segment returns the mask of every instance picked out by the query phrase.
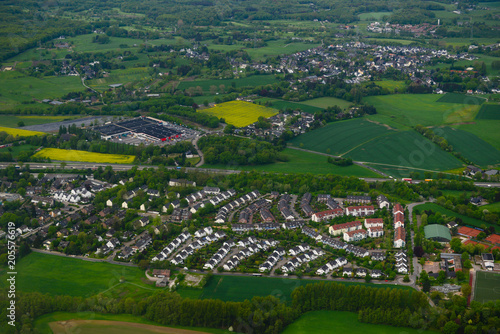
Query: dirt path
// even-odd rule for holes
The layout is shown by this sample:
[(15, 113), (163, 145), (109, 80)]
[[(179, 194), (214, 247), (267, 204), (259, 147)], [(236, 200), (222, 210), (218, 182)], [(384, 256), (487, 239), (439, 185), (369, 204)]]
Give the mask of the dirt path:
[[(71, 333), (90, 334), (96, 332), (96, 326), (102, 326), (101, 330), (97, 329), (98, 333), (103, 333), (108, 330), (107, 326), (111, 327), (113, 333), (120, 333), (120, 328), (129, 330), (126, 332), (145, 333), (155, 333), (178, 334), (190, 334), (207, 333), (205, 332), (158, 326), (127, 322), (102, 320), (69, 320), (67, 321), (61, 321), (48, 323), (54, 334), (64, 334)], [(92, 325), (87, 328), (81, 326), (82, 325)]]

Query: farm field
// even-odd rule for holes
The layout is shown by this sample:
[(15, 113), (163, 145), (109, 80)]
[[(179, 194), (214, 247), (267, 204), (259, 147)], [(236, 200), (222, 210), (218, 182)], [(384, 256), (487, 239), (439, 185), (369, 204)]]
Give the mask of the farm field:
[[(101, 314), (93, 312), (82, 312), (76, 313), (60, 312), (56, 312), (41, 316), (35, 319), (33, 326), (40, 334), (52, 334), (53, 324), (57, 322), (74, 322), (75, 324), (87, 323), (91, 324), (97, 321), (120, 322), (115, 324), (125, 323), (132, 324), (129, 328), (132, 326), (137, 326), (141, 325), (146, 326), (155, 326), (154, 329), (159, 331), (155, 332), (160, 334), (162, 330), (168, 330), (168, 334), (190, 334), (190, 331), (201, 331), (204, 333), (209, 333), (218, 334), (229, 333), (229, 331), (213, 328), (194, 327), (172, 326), (167, 327), (142, 317), (126, 314)], [(71, 333), (85, 333), (84, 331), (80, 331), (81, 326), (72, 327)], [(104, 333), (129, 333), (125, 331), (114, 331), (107, 326), (108, 331)], [(152, 333), (150, 332), (139, 332), (140, 328), (133, 327), (133, 333)], [(64, 331), (63, 333), (68, 333), (68, 331)]]
[(2, 92), (0, 98), (0, 109), (8, 109), (23, 102), (30, 102), (34, 100), (52, 99), (56, 99), (70, 92), (83, 91), (84, 89), (81, 83), (80, 78), (72, 76), (48, 77), (39, 78), (27, 76), (21, 73), (13, 71), (9, 72), (0, 72), (0, 91)]
[(141, 67), (133, 68), (121, 70), (115, 70), (111, 71), (109, 77), (104, 78), (100, 78), (86, 81), (87, 85), (95, 89), (108, 90), (110, 84), (124, 84), (135, 81), (145, 79), (150, 77), (147, 68)]
[(421, 210), (419, 211), (427, 210), (431, 210), (435, 212), (439, 212), (447, 216), (452, 217), (460, 218), (464, 224), (472, 226), (480, 227), (480, 229), (483, 224), (487, 227), (496, 225), (479, 220), (469, 217), (465, 216), (442, 207), (434, 203), (426, 203), (414, 207), (414, 210)]
[(314, 48), (320, 46), (320, 44), (309, 43), (301, 42), (286, 44), (286, 40), (279, 40), (275, 41), (270, 41), (266, 43), (269, 45), (259, 48), (245, 48), (246, 52), (249, 54), (252, 59), (257, 60), (262, 60), (269, 56), (273, 56), (285, 54), (289, 54)]
[(471, 123), (453, 125), (454, 128), (458, 128), (465, 131), (469, 132), (473, 134), (487, 142), (500, 151), (500, 131), (497, 130), (500, 129), (500, 120), (477, 120), (474, 122), (469, 122)]
[(74, 150), (68, 150), (52, 148), (45, 148), (33, 155), (36, 157), (46, 158), (45, 159), (49, 158), (54, 161), (74, 161), (85, 162), (108, 163), (119, 163), (126, 164), (133, 163), (135, 157), (130, 155), (108, 154)]
[[(344, 167), (336, 166), (327, 162), (327, 157), (313, 153), (287, 148), (281, 153), (288, 157), (290, 161), (284, 162), (278, 162), (271, 164), (252, 166), (237, 166), (215, 165), (209, 165), (205, 164), (202, 168), (215, 168), (228, 169), (226, 168), (249, 171), (254, 170), (264, 172), (299, 173), (329, 174), (345, 176), (368, 177), (376, 178), (381, 176), (365, 168), (355, 165)], [(314, 164), (314, 168), (310, 167)]]
[[(374, 81), (375, 84), (383, 88), (385, 88), (392, 92), (394, 92), (395, 89), (400, 90), (405, 89), (406, 87), (406, 85), (404, 81), (386, 80), (382, 80), (378, 81)], [(372, 82), (367, 82), (367, 84), (371, 83)]]
[(436, 145), (424, 137), (413, 131), (405, 131), (403, 132), (395, 132), (389, 135), (377, 137), (362, 145), (358, 146), (346, 154), (355, 160), (382, 164), (426, 169), (432, 171), (442, 171), (460, 167), (463, 163), (450, 154), (442, 150)]
[(140, 39), (127, 38), (110, 36), (110, 42), (106, 44), (92, 43), (92, 39), (94, 38), (95, 34), (87, 34), (85, 35), (80, 35), (75, 37), (67, 38), (65, 42), (72, 44), (75, 51), (82, 52), (88, 52), (107, 51), (111, 50), (122, 49), (119, 45), (126, 45), (130, 48), (134, 48), (134, 44), (138, 46), (144, 44), (144, 40)]
[[(32, 253), (18, 261), (16, 269), (24, 274), (18, 276), (16, 281), (17, 289), (21, 291), (47, 293), (53, 295), (65, 295), (86, 297), (105, 292), (114, 296), (116, 292), (125, 293), (129, 296), (153, 292), (160, 290), (152, 285), (144, 284), (145, 276), (143, 271), (137, 268), (100, 262), (91, 262), (73, 258), (39, 253)], [(0, 287), (5, 287), (5, 281), (6, 269), (0, 269), (1, 282)], [(124, 283), (119, 282), (123, 277)]]
[(483, 104), (486, 100), (485, 98), (474, 96), (462, 94), (451, 93), (447, 93), (443, 95), (442, 96), (442, 97), (437, 100), (437, 102), (442, 103), (442, 102), (447, 103), (468, 104), (475, 105), (479, 105)]
[(291, 109), (293, 110), (300, 109), (304, 112), (314, 114), (315, 112), (323, 110), (323, 108), (309, 105), (302, 103), (286, 101), (278, 99), (270, 98), (262, 98), (254, 101), (264, 103), (268, 101), (272, 102), (272, 108), (280, 110), (284, 110)]
[(274, 109), (243, 101), (231, 101), (229, 102), (222, 103), (211, 108), (200, 110), (200, 112), (205, 112), (220, 118), (224, 118), (227, 124), (231, 124), (237, 127), (244, 127), (257, 121), (260, 116), (267, 118), (276, 115), (278, 112)]
[(321, 334), (329, 334), (333, 332), (338, 333), (363, 334), (424, 334), (437, 333), (432, 331), (428, 331), (403, 327), (397, 327), (386, 325), (378, 325), (359, 322), (357, 313), (353, 312), (337, 311), (314, 311), (303, 314), (300, 318), (284, 329), (283, 334), (306, 334), (310, 333)]
[(18, 128), (18, 122), (22, 121), (27, 126), (58, 122), (66, 120), (75, 119), (80, 118), (80, 116), (27, 116), (5, 115), (0, 115), (0, 124), (5, 127)]
[(359, 14), (359, 17), (360, 21), (381, 21), (384, 16), (388, 16), (392, 14), (392, 12), (368, 12), (370, 13), (365, 13)]
[(407, 126), (414, 126), (418, 124), (425, 126), (434, 126), (451, 123), (459, 123), (473, 121), (476, 114), (479, 109), (478, 105), (466, 105), (453, 103), (437, 102), (440, 96), (431, 94), (401, 94), (397, 95), (371, 96), (364, 98), (364, 101), (374, 106), (377, 111), (378, 120), (382, 122), (386, 119)]
[(277, 81), (275, 75), (254, 75), (247, 77), (238, 79), (206, 80), (181, 81), (177, 87), (177, 89), (182, 90), (193, 87), (201, 87), (206, 95), (210, 90), (210, 86), (216, 86), (217, 92), (222, 93), (219, 86), (223, 85), (227, 88), (234, 84), (237, 88), (241, 87), (250, 86), (255, 86), (271, 84)]
[(39, 136), (46, 135), (46, 134), (42, 132), (25, 130), (18, 128), (13, 128), (0, 126), (0, 132), (6, 132), (6, 133), (15, 137), (16, 136), (30, 137), (31, 136)]
[(358, 118), (351, 120), (330, 123), (323, 127), (306, 133), (294, 138), (289, 142), (294, 146), (323, 153), (327, 153), (335, 155), (342, 155), (358, 146), (362, 145), (366, 142), (380, 136), (385, 136), (391, 133), (396, 133), (395, 131), (389, 130), (383, 125), (376, 124), (365, 119)]
[(474, 296), (474, 300), (482, 303), (490, 301), (498, 301), (500, 298), (500, 274), (496, 273), (478, 271), (476, 274), (476, 280)]
[(435, 129), (435, 133), (439, 131), (439, 130), (444, 132), (443, 136), (453, 147), (455, 152), (460, 152), (464, 157), (481, 166), (484, 166), (500, 164), (500, 151), (496, 149), (491, 145), (475, 135), (469, 132), (458, 129), (447, 127)]
[(476, 117), (477, 120), (482, 119), (496, 120), (500, 120), (500, 104), (483, 104)]
[(352, 105), (352, 103), (345, 100), (340, 99), (332, 97), (320, 97), (322, 98), (317, 98), (300, 102), (302, 104), (304, 104), (324, 109), (337, 105), (338, 106), (342, 109), (344, 110), (348, 108), (348, 107)]
[[(291, 293), (297, 287), (313, 283), (323, 282), (316, 280), (260, 277), (246, 276), (226, 276), (214, 275), (208, 282), (204, 288), (203, 293), (200, 297), (202, 299), (219, 299), (225, 301), (243, 301), (246, 299), (250, 299), (254, 296), (263, 296), (272, 295), (278, 298), (283, 302), (287, 302), (291, 301)], [(382, 288), (412, 289), (409, 287), (397, 285), (373, 284), (350, 282), (340, 282), (338, 283), (349, 285), (366, 285), (371, 287)]]

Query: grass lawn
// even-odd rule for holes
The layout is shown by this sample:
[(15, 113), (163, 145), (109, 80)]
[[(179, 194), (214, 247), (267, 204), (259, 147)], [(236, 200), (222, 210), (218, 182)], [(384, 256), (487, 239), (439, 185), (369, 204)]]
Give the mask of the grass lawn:
[(355, 165), (344, 167), (336, 166), (327, 162), (327, 157), (313, 153), (287, 148), (282, 153), (286, 155), (290, 160), (286, 162), (277, 162), (272, 164), (253, 166), (237, 166), (215, 165), (203, 165), (202, 168), (226, 168), (249, 171), (253, 170), (265, 172), (296, 173), (329, 174), (345, 176), (368, 177), (381, 177), (381, 176), (365, 168)]
[(1, 147), (0, 152), (11, 152), (11, 153), (14, 159), (15, 158), (22, 152), (25, 151), (29, 151), (38, 147), (34, 146), (33, 146), (29, 144), (23, 144), (25, 145), (21, 145), (15, 146), (2, 148)]
[[(81, 312), (77, 313), (59, 312), (55, 312), (38, 317), (34, 322), (33, 327), (39, 334), (53, 334), (49, 324), (54, 322), (74, 320), (92, 321), (99, 320), (115, 321), (156, 326), (160, 326), (156, 329), (161, 330), (168, 328), (185, 329), (195, 331), (199, 331), (216, 334), (229, 333), (229, 331), (212, 328), (192, 327), (172, 326), (166, 327), (157, 323), (141, 317), (128, 314), (101, 314), (93, 312)], [(85, 328), (78, 326), (78, 328), (73, 327), (71, 332), (78, 333), (93, 333), (95, 332), (80, 331)], [(108, 327), (106, 333), (123, 333), (117, 328), (113, 326), (116, 330)], [(135, 328), (134, 334), (139, 329)]]
[(468, 122), (473, 120), (480, 106), (475, 105), (466, 105), (454, 103), (436, 102), (442, 96), (433, 94), (400, 94), (396, 95), (371, 96), (364, 98), (364, 101), (374, 106), (377, 110), (378, 120), (382, 122), (386, 119), (407, 126), (414, 126), (418, 124), (425, 126), (435, 126), (444, 124)]
[(75, 150), (69, 150), (53, 148), (45, 148), (38, 152), (33, 156), (37, 157), (41, 157), (47, 159), (49, 158), (54, 161), (73, 161), (84, 162), (107, 163), (121, 163), (126, 164), (133, 163), (135, 157), (130, 155), (111, 154), (107, 154), (83, 151)]
[(302, 104), (313, 106), (320, 108), (325, 109), (328, 107), (334, 106), (336, 105), (340, 107), (340, 108), (344, 110), (348, 108), (348, 107), (352, 105), (352, 103), (345, 100), (340, 99), (332, 97), (320, 97), (322, 98), (317, 98), (300, 102)]
[(496, 225), (479, 220), (469, 217), (462, 215), (453, 211), (449, 210), (434, 203), (426, 203), (417, 206), (413, 209), (417, 209), (421, 211), (426, 210), (431, 210), (435, 212), (439, 212), (447, 216), (452, 217), (460, 218), (464, 224), (479, 227), (481, 228), (482, 225), (485, 225), (487, 227)]
[(246, 77), (238, 79), (223, 79), (219, 80), (215, 79), (211, 80), (203, 80), (185, 81), (181, 81), (177, 87), (177, 89), (182, 90), (192, 87), (201, 87), (205, 94), (209, 94), (211, 86), (216, 86), (217, 90), (215, 92), (224, 93), (220, 91), (220, 85), (224, 85), (225, 88), (230, 87), (234, 84), (237, 88), (249, 86), (255, 87), (256, 86), (271, 84), (277, 81), (275, 75), (254, 75), (252, 76)]
[[(161, 290), (143, 282), (147, 281), (144, 272), (138, 268), (99, 262), (93, 262), (67, 257), (37, 253), (32, 253), (18, 261), (16, 269), (19, 273), (16, 283), (17, 289), (21, 291), (47, 293), (53, 295), (65, 295), (87, 297), (101, 293), (105, 293), (115, 297), (132, 296), (138, 296), (145, 293), (148, 295), (155, 291)], [(6, 269), (2, 268), (0, 272), (1, 280), (0, 287), (6, 287)], [(119, 282), (123, 277), (124, 283)]]
[[(283, 302), (290, 302), (292, 292), (295, 288), (309, 284), (323, 282), (323, 280), (314, 280), (279, 278), (244, 276), (230, 276), (214, 275), (208, 282), (204, 288), (200, 299), (219, 299), (225, 301), (243, 301), (246, 299), (250, 299), (255, 296), (265, 296), (272, 295), (278, 298)], [(414, 290), (406, 286), (365, 283), (347, 282), (341, 282), (342, 284), (351, 285), (365, 285), (377, 288), (392, 288)]]
[(496, 120), (500, 120), (500, 104), (483, 104), (476, 117), (476, 119), (485, 119)]
[(491, 212), (500, 212), (500, 202), (495, 202), (497, 203), (493, 203), (483, 206), (481, 206), (481, 209), (486, 209), (490, 211)]
[(5, 127), (18, 128), (18, 122), (22, 121), (27, 126), (43, 124), (57, 122), (74, 119), (80, 118), (82, 116), (27, 116), (5, 115), (0, 115), (0, 124)]
[(211, 114), (219, 118), (224, 118), (227, 124), (231, 124), (237, 127), (244, 127), (257, 121), (260, 116), (267, 118), (278, 114), (277, 110), (249, 102), (239, 101), (231, 101), (229, 102), (221, 103), (211, 108), (200, 110), (200, 112)]
[(476, 301), (482, 302), (482, 303), (490, 301), (498, 301), (500, 298), (500, 274), (496, 273), (484, 272), (478, 271), (480, 272), (476, 272), (476, 279), (474, 299)]
[(469, 132), (449, 127), (446, 127), (438, 129), (434, 129), (435, 133), (440, 133), (440, 130), (444, 132), (443, 136), (453, 147), (454, 151), (459, 152), (466, 158), (481, 166), (495, 165), (500, 164), (500, 151), (496, 149), (491, 145), (475, 135)]
[(345, 154), (356, 147), (362, 145), (366, 142), (380, 136), (384, 136), (396, 132), (392, 130), (388, 130), (385, 126), (377, 124), (361, 118), (356, 119), (330, 123), (323, 127), (306, 133), (294, 138), (290, 142), (293, 146), (324, 153), (336, 155), (341, 155)]
[(20, 128), (13, 128), (0, 126), (0, 132), (5, 132), (10, 135), (15, 136), (13, 137), (20, 136), (26, 137), (35, 136), (46, 135), (45, 133), (36, 131), (24, 130)]
[(457, 128), (469, 132), (473, 134), (487, 142), (500, 151), (500, 120), (475, 120), (477, 121), (466, 124), (457, 124), (452, 127)]
[(379, 325), (363, 323), (359, 322), (357, 313), (352, 312), (334, 311), (313, 311), (303, 315), (297, 320), (286, 328), (282, 333), (285, 334), (306, 334), (310, 333), (321, 334), (339, 333), (360, 334), (418, 334), (437, 333), (432, 331), (428, 331), (403, 327), (396, 327), (385, 325)]

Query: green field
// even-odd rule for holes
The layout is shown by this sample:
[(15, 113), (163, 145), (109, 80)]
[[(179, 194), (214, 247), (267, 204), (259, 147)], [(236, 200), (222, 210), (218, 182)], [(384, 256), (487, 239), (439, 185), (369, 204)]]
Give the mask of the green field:
[(407, 126), (414, 126), (418, 124), (426, 126), (433, 126), (451, 123), (459, 123), (473, 121), (477, 111), (479, 110), (479, 106), (475, 105), (468, 105), (452, 103), (437, 102), (441, 95), (425, 94), (399, 94), (395, 95), (372, 96), (364, 98), (364, 101), (374, 106), (377, 111), (377, 120), (383, 122), (385, 118), (389, 121), (398, 123)]
[(344, 110), (351, 106), (353, 104), (352, 103), (345, 100), (340, 99), (332, 97), (320, 97), (322, 98), (317, 98), (300, 102), (302, 104), (304, 104), (320, 108), (325, 109), (328, 107), (332, 107), (336, 105), (340, 107), (340, 108)]
[(474, 105), (479, 105), (483, 104), (486, 100), (487, 99), (475, 96), (453, 93), (446, 93), (445, 95), (441, 95), (443, 96), (437, 100), (437, 102), (442, 103), (442, 102), (447, 103), (465, 104)]
[(357, 313), (352, 312), (334, 311), (313, 311), (303, 315), (297, 320), (286, 328), (282, 333), (285, 334), (307, 334), (311, 333), (318, 334), (343, 333), (356, 334), (425, 334), (436, 333), (431, 331), (401, 327), (397, 327), (385, 325), (378, 325), (359, 322)]
[(474, 122), (468, 122), (465, 124), (459, 124), (452, 126), (471, 133), (472, 133), (490, 144), (497, 149), (500, 150), (500, 120), (477, 120)]
[(453, 211), (449, 210), (434, 203), (426, 203), (414, 207), (415, 210), (419, 209), (422, 213), (423, 210), (431, 210), (435, 212), (439, 212), (447, 216), (452, 217), (460, 218), (466, 225), (474, 226), (482, 228), (483, 225), (487, 227), (494, 226), (496, 225), (479, 220), (469, 217), (460, 214)]
[[(144, 272), (138, 268), (99, 262), (97, 263), (73, 258), (37, 253), (32, 253), (18, 261), (16, 269), (20, 273), (17, 277), (16, 286), (19, 291), (47, 293), (53, 295), (65, 295), (87, 297), (100, 293), (108, 293), (112, 295), (125, 293), (129, 296), (145, 294), (160, 290), (152, 285), (146, 284), (142, 281), (147, 281)], [(0, 287), (6, 287), (6, 269), (1, 269), (0, 274), (1, 279)], [(120, 283), (121, 278), (125, 281)]]
[(476, 117), (476, 119), (500, 120), (500, 104), (483, 104)]
[(368, 13), (363, 13), (359, 15), (360, 22), (361, 21), (381, 21), (384, 16), (388, 16), (392, 14), (391, 12), (372, 12)]
[(144, 43), (145, 41), (141, 39), (137, 39), (117, 37), (110, 37), (110, 42), (106, 44), (92, 43), (92, 39), (94, 38), (95, 34), (86, 34), (73, 37), (66, 39), (65, 42), (69, 43), (74, 51), (83, 52), (88, 52), (107, 51), (120, 49), (120, 45), (128, 45), (131, 49), (135, 43), (137, 47)]
[(285, 40), (268, 41), (267, 44), (269, 45), (259, 48), (247, 48), (245, 49), (252, 59), (253, 60), (262, 60), (269, 56), (273, 56), (285, 54), (290, 54), (314, 48), (320, 46), (319, 42), (316, 44), (301, 42), (286, 44)]
[[(297, 173), (329, 174), (345, 176), (368, 177), (375, 178), (381, 176), (367, 169), (356, 165), (354, 165), (343, 167), (336, 166), (327, 162), (327, 157), (313, 153), (287, 148), (282, 153), (288, 157), (289, 161), (285, 162), (278, 162), (271, 164), (252, 166), (237, 166), (215, 165), (210, 165), (206, 164), (201, 167), (208, 168), (232, 169), (248, 171), (254, 170), (264, 172)], [(310, 167), (314, 165), (314, 169)]]
[(277, 114), (277, 110), (252, 103), (243, 101), (231, 101), (229, 102), (221, 103), (211, 108), (200, 110), (200, 112), (211, 114), (219, 118), (224, 118), (227, 124), (231, 124), (237, 127), (245, 127), (257, 121), (259, 117), (268, 118)]
[(271, 84), (277, 81), (275, 75), (256, 75), (238, 79), (207, 80), (181, 81), (177, 87), (177, 89), (182, 90), (193, 87), (201, 87), (207, 95), (210, 91), (210, 86), (216, 86), (217, 90), (216, 92), (222, 93), (219, 86), (224, 85), (226, 89), (230, 87), (234, 84), (237, 88), (241, 87), (252, 86), (252, 87), (257, 86)]
[(150, 78), (150, 75), (145, 67), (139, 67), (135, 68), (123, 69), (112, 70), (109, 76), (105, 78), (100, 78), (86, 81), (87, 85), (95, 89), (108, 90), (110, 84), (124, 84), (145, 79)]
[(500, 211), (500, 202), (495, 202), (497, 203), (492, 203), (487, 205), (481, 206), (481, 209), (485, 210), (489, 210), (491, 212), (495, 212), (499, 213)]
[(382, 125), (376, 124), (365, 119), (358, 118), (356, 119), (330, 123), (323, 127), (306, 133), (294, 138), (290, 142), (293, 146), (323, 153), (327, 153), (335, 155), (341, 155), (345, 154), (356, 147), (361, 145), (380, 136), (385, 136), (391, 133), (396, 133), (395, 131), (389, 130)]
[(476, 274), (476, 279), (474, 295), (474, 300), (482, 303), (490, 301), (498, 301), (500, 298), (500, 274), (496, 273), (477, 271)]
[[(203, 289), (203, 294), (199, 297), (202, 299), (219, 299), (225, 301), (242, 301), (250, 299), (254, 296), (265, 296), (272, 295), (280, 299), (284, 302), (291, 302), (291, 292), (297, 287), (313, 283), (323, 282), (323, 280), (314, 280), (278, 278), (243, 276), (228, 276), (214, 275)], [(365, 285), (377, 288), (392, 288), (413, 290), (408, 286), (377, 284), (370, 284), (350, 282), (341, 282), (342, 284), (351, 285)]]
[(459, 152), (466, 158), (481, 166), (495, 165), (500, 163), (500, 151), (496, 149), (491, 145), (475, 135), (469, 132), (458, 129), (447, 127), (435, 129), (435, 133), (439, 133), (439, 131), (443, 131), (445, 134), (440, 136), (444, 137), (453, 147), (454, 151)]
[(406, 85), (404, 81), (386, 80), (383, 80), (379, 81), (374, 81), (375, 84), (383, 88), (385, 88), (392, 92), (393, 92), (397, 89), (399, 91), (404, 90), (406, 87)]
[(30, 102), (35, 100), (52, 99), (56, 99), (70, 92), (80, 91), (84, 90), (80, 78), (72, 76), (47, 77), (39, 78), (27, 76), (18, 72), (13, 71), (11, 72), (0, 72), (0, 109), (8, 109), (23, 102)]
[(314, 114), (315, 112), (323, 110), (324, 108), (309, 105), (302, 103), (286, 101), (278, 99), (270, 98), (262, 98), (254, 101), (256, 102), (260, 102), (263, 104), (269, 100), (272, 104), (272, 108), (280, 110), (285, 110), (290, 109), (295, 110), (299, 109), (303, 111), (304, 112)]
[(18, 122), (22, 121), (27, 126), (43, 124), (57, 122), (79, 118), (81, 116), (27, 116), (5, 115), (0, 115), (0, 125), (7, 127), (18, 128)]
[[(229, 331), (213, 328), (192, 327), (174, 326), (170, 326), (166, 327), (162, 325), (139, 316), (137, 316), (126, 314), (103, 314), (92, 312), (80, 312), (76, 313), (60, 312), (55, 312), (44, 315), (35, 319), (33, 327), (38, 334), (52, 334), (49, 324), (55, 322), (74, 320), (86, 320), (90, 321), (99, 320), (116, 321), (157, 326), (161, 326), (161, 329), (166, 328), (171, 328), (184, 329), (196, 331), (202, 331), (206, 333), (211, 333), (218, 334), (229, 333)], [(72, 333), (84, 333), (81, 331), (71, 330)], [(109, 330), (105, 333), (113, 333), (113, 329), (107, 328)], [(137, 327), (133, 333), (138, 333)], [(123, 333), (120, 331), (114, 331), (118, 333)]]
[(50, 159), (54, 161), (69, 161), (86, 162), (107, 163), (111, 163), (126, 164), (133, 163), (135, 157), (130, 155), (112, 154), (107, 154), (76, 150), (69, 150), (53, 148), (45, 148), (35, 154), (34, 157), (40, 157), (46, 159)]
[(11, 152), (11, 153), (14, 159), (15, 158), (22, 152), (25, 151), (29, 151), (38, 147), (34, 146), (33, 146), (29, 144), (26, 144), (22, 145), (14, 146), (2, 148), (1, 147), (0, 152)]

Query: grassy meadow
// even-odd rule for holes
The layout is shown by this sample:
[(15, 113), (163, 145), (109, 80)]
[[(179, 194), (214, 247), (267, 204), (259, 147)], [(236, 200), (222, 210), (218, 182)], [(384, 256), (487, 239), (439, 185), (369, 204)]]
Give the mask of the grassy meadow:
[(498, 150), (500, 150), (500, 131), (497, 129), (500, 129), (500, 120), (488, 120), (483, 119), (479, 120), (475, 120), (474, 122), (468, 122), (464, 124), (457, 124), (452, 127), (469, 132), (473, 134), (487, 142)]
[(500, 104), (483, 104), (476, 117), (476, 119), (500, 120)]
[(334, 311), (313, 311), (303, 315), (297, 320), (286, 328), (282, 333), (285, 334), (306, 334), (310, 333), (321, 334), (329, 334), (333, 332), (338, 333), (361, 334), (424, 334), (437, 333), (432, 331), (428, 331), (403, 327), (397, 327), (386, 325), (378, 325), (359, 322), (357, 313), (352, 312)]
[(108, 154), (99, 153), (75, 150), (68, 150), (52, 148), (45, 148), (35, 154), (34, 156), (57, 161), (69, 161), (84, 162), (107, 163), (111, 163), (126, 164), (133, 163), (135, 157), (130, 155)]
[(215, 79), (209, 80), (200, 80), (182, 81), (178, 84), (177, 89), (184, 90), (193, 87), (201, 87), (204, 93), (208, 95), (211, 86), (216, 86), (218, 93), (224, 93), (220, 89), (220, 85), (224, 85), (224, 89), (232, 86), (233, 85), (238, 88), (243, 87), (252, 86), (250, 87), (265, 85), (275, 83), (277, 78), (273, 75), (254, 75), (252, 76), (246, 77), (238, 79), (223, 79), (219, 80)]
[(6, 133), (15, 137), (18, 136), (26, 137), (35, 136), (39, 136), (46, 135), (45, 133), (37, 131), (34, 131), (24, 130), (20, 128), (13, 128), (0, 126), (0, 132), (6, 132)]
[(211, 108), (200, 110), (200, 112), (205, 112), (220, 118), (224, 118), (227, 124), (231, 124), (237, 127), (244, 127), (257, 121), (260, 116), (267, 118), (276, 115), (278, 112), (274, 109), (251, 103), (242, 101), (232, 101), (228, 102), (222, 103)]
[(422, 213), (423, 210), (431, 210), (435, 212), (439, 212), (449, 217), (454, 217), (459, 218), (467, 225), (479, 227), (481, 228), (482, 225), (485, 225), (487, 227), (496, 225), (479, 220), (469, 217), (462, 215), (453, 211), (449, 210), (434, 203), (426, 203), (414, 207), (415, 210), (419, 209)]
[(281, 110), (285, 110), (290, 109), (295, 110), (299, 109), (303, 111), (304, 112), (314, 114), (315, 112), (323, 110), (324, 108), (313, 106), (298, 102), (285, 101), (283, 100), (271, 98), (262, 98), (254, 101), (263, 103), (268, 102), (272, 103), (271, 107), (275, 109)]
[(303, 104), (320, 108), (325, 109), (328, 107), (332, 107), (336, 105), (340, 107), (341, 109), (345, 110), (352, 105), (352, 103), (345, 100), (340, 99), (333, 97), (319, 97), (321, 98), (317, 98), (300, 102), (302, 104)]
[(437, 102), (442, 103), (453, 103), (460, 104), (479, 105), (483, 104), (486, 100), (485, 98), (474, 96), (462, 94), (452, 93), (447, 93), (443, 95), (437, 100)]

